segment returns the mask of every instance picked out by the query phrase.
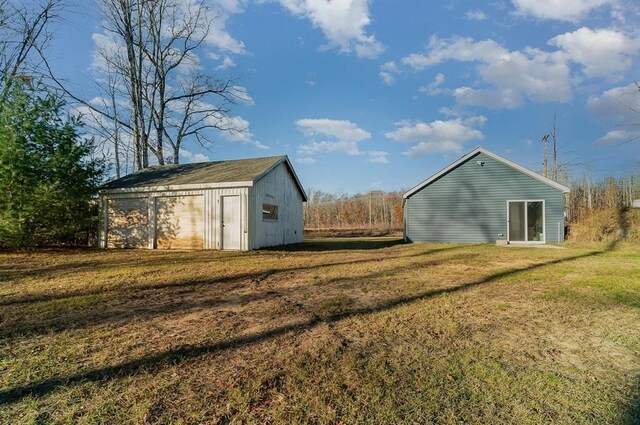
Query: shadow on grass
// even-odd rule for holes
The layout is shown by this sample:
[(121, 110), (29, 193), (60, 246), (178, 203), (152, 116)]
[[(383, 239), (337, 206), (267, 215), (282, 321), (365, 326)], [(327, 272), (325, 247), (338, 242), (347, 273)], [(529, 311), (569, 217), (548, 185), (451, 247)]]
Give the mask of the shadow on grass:
[[(396, 255), (377, 258), (368, 258), (355, 260), (328, 262), (317, 265), (264, 270), (252, 273), (243, 273), (217, 278), (195, 280), (191, 279), (184, 281), (160, 283), (137, 286), (129, 286), (113, 288), (102, 288), (86, 291), (72, 291), (64, 293), (43, 294), (4, 299), (0, 298), (0, 306), (7, 306), (40, 302), (48, 302), (78, 297), (116, 293), (164, 289), (206, 285), (236, 281), (257, 279), (264, 275), (271, 275), (281, 272), (301, 271), (334, 266), (363, 264), (377, 262), (381, 260), (390, 260), (404, 258), (416, 257), (469, 247), (460, 245), (453, 245), (440, 248), (430, 249), (407, 255)], [(91, 270), (91, 265), (83, 262), (72, 265), (61, 265), (47, 269), (40, 269), (38, 273), (45, 274), (46, 279), (51, 277), (46, 276), (46, 272), (55, 272), (62, 270), (70, 272)], [(148, 264), (162, 265), (166, 257), (162, 257), (153, 262), (147, 261), (133, 261), (122, 264), (118, 262), (113, 264), (117, 266)], [(221, 261), (220, 257), (211, 261)], [(292, 246), (291, 251), (296, 251)], [(92, 270), (97, 269), (94, 265)]]
[[(155, 250), (122, 248), (105, 250), (101, 249), (88, 248), (82, 249), (74, 248), (65, 250), (56, 249), (38, 250), (31, 254), (35, 256), (53, 254), (62, 258), (70, 256), (76, 257), (80, 256), (81, 260), (77, 261), (65, 261), (60, 264), (46, 265), (39, 267), (32, 266), (28, 269), (20, 268), (14, 265), (0, 265), (0, 282), (36, 277), (52, 277), (50, 275), (83, 272), (91, 272), (120, 267), (135, 267), (164, 266), (178, 261), (182, 264), (198, 264), (218, 262), (224, 262), (247, 254), (243, 252), (219, 251), (203, 251), (201, 256), (184, 258), (181, 254), (186, 253), (190, 255), (191, 251), (167, 250)], [(146, 254), (142, 259), (136, 255), (140, 253)], [(208, 256), (207, 253), (212, 253), (216, 255)], [(113, 258), (109, 254), (114, 254)]]
[[(55, 377), (0, 391), (0, 404), (9, 404), (14, 403), (27, 396), (44, 396), (61, 387), (88, 382), (102, 381), (129, 376), (165, 365), (174, 365), (204, 355), (253, 344), (293, 332), (303, 332), (314, 328), (323, 323), (330, 324), (354, 317), (362, 317), (372, 314), (387, 311), (444, 294), (454, 293), (498, 281), (504, 278), (528, 271), (535, 270), (576, 260), (601, 255), (615, 249), (615, 241), (602, 251), (593, 251), (588, 253), (553, 260), (521, 268), (495, 273), (484, 278), (452, 287), (426, 291), (412, 296), (394, 299), (375, 306), (351, 309), (343, 312), (321, 316), (316, 316), (310, 320), (211, 344), (197, 345), (185, 345), (149, 356), (115, 365), (103, 367), (63, 377)], [(631, 412), (630, 418), (634, 418), (635, 412)]]
[(338, 238), (305, 238), (303, 243), (264, 248), (261, 250), (268, 251), (307, 252), (312, 251), (318, 251), (357, 250), (373, 250), (391, 247), (397, 245), (405, 243), (402, 238), (384, 237), (368, 237), (364, 238), (356, 237), (340, 237)]
[[(220, 286), (225, 295), (237, 286), (253, 282), (258, 284), (266, 278), (270, 278), (282, 273), (317, 271), (334, 266), (352, 266), (387, 261), (390, 265), (390, 269), (385, 269), (380, 273), (389, 273), (397, 270), (393, 260), (399, 259), (424, 258), (421, 264), (413, 264), (412, 267), (424, 267), (436, 264), (430, 256), (466, 248), (458, 244), (446, 247), (426, 250), (407, 255), (389, 255), (378, 257), (344, 261), (324, 262), (320, 264), (272, 269), (266, 269), (251, 273), (244, 273), (209, 279), (193, 279), (136, 286), (121, 287), (68, 293), (22, 297), (17, 299), (0, 301), (0, 307), (49, 302), (70, 302), (70, 309), (63, 305), (50, 311), (50, 316), (46, 317), (46, 309), (39, 313), (38, 321), (34, 323), (29, 315), (20, 316), (19, 320), (10, 322), (5, 321), (0, 327), (0, 338), (9, 338), (15, 335), (25, 336), (69, 329), (76, 329), (104, 323), (117, 323), (132, 319), (140, 320), (172, 313), (177, 311), (184, 312), (195, 309), (234, 305), (271, 298), (273, 294), (263, 292), (233, 297), (229, 299), (220, 298), (220, 293), (207, 296), (204, 290), (214, 286)], [(106, 302), (120, 307), (114, 310), (96, 308), (95, 306)], [(323, 283), (332, 284), (340, 279), (332, 279)], [(80, 303), (77, 308), (72, 304), (76, 298)], [(83, 301), (82, 297), (95, 297), (97, 298)], [(451, 261), (450, 257), (435, 262)], [(184, 300), (185, 295), (190, 295), (191, 299)], [(372, 275), (365, 277), (376, 278)]]
[(632, 390), (632, 397), (629, 404), (627, 409), (624, 413), (621, 423), (625, 425), (636, 425), (640, 424), (640, 376), (637, 376), (635, 382), (635, 386)]
[[(49, 275), (53, 273), (86, 272), (94, 272), (101, 269), (130, 266), (135, 267), (162, 266), (177, 260), (181, 264), (203, 264), (217, 262), (224, 262), (234, 258), (252, 255), (246, 252), (214, 251), (205, 251), (200, 255), (194, 258), (182, 258), (181, 251), (157, 250), (150, 251), (141, 249), (119, 248), (115, 250), (101, 250), (89, 248), (73, 248), (71, 249), (50, 249), (34, 251), (32, 255), (53, 254), (61, 256), (85, 256), (83, 260), (26, 269), (20, 269), (13, 265), (0, 265), (0, 282)], [(315, 252), (345, 250), (373, 250), (391, 247), (404, 243), (403, 238), (375, 237), (353, 237), (351, 238), (307, 238), (304, 243), (264, 248), (259, 251), (294, 252)], [(118, 255), (114, 258), (94, 257), (85, 258), (88, 255), (103, 253), (109, 254), (123, 254), (129, 252), (135, 258), (128, 258)], [(149, 255), (141, 259), (135, 255), (140, 252), (144, 252)], [(7, 304), (0, 299), (0, 305)]]

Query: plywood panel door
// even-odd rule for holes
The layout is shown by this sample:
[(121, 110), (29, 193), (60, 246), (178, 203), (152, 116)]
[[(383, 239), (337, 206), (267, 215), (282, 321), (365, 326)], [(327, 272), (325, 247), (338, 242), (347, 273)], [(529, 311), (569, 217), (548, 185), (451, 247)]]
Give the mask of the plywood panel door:
[(106, 246), (110, 248), (147, 248), (149, 241), (148, 222), (148, 202), (147, 198), (116, 198), (107, 201), (107, 229)]
[(156, 222), (155, 231), (156, 238), (155, 243), (155, 247), (159, 249), (204, 249), (204, 203), (202, 195), (190, 195), (188, 196), (175, 196), (157, 197), (155, 201), (155, 218)]
[(232, 196), (221, 196), (222, 222), (222, 238), (221, 249), (226, 250), (241, 250), (241, 222), (240, 197), (236, 195)]

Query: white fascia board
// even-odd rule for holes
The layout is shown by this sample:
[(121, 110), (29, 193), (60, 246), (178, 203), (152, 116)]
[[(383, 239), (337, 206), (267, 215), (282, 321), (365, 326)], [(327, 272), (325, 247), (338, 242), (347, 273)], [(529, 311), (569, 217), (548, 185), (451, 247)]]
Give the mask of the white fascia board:
[(284, 155), (279, 161), (274, 164), (261, 174), (254, 179), (256, 183), (267, 175), (274, 169), (281, 164), (285, 163), (297, 186), (299, 191), (303, 198), (303, 202), (307, 202), (308, 198), (306, 193), (292, 165), (287, 155)]
[(481, 153), (493, 159), (527, 175), (567, 194), (571, 190), (563, 185), (530, 170), (489, 151), (481, 147), (478, 147), (443, 169), (431, 176), (408, 191), (403, 195), (403, 199), (406, 199), (432, 182), (468, 160), (478, 154)]
[(125, 188), (107, 189), (98, 191), (101, 194), (118, 194), (129, 193), (152, 192), (177, 191), (224, 188), (249, 187), (253, 186), (253, 181), (241, 181), (239, 182), (223, 182), (219, 183), (197, 184), (168, 185), (150, 186), (145, 186)]

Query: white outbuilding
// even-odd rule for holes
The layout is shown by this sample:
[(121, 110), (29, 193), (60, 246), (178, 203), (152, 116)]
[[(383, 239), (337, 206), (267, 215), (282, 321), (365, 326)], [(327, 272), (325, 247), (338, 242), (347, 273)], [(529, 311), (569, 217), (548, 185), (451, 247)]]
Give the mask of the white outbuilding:
[(245, 250), (303, 242), (303, 204), (308, 198), (287, 156), (270, 157), (151, 167), (110, 182), (100, 189), (101, 218), (99, 244), (103, 248), (194, 249)]

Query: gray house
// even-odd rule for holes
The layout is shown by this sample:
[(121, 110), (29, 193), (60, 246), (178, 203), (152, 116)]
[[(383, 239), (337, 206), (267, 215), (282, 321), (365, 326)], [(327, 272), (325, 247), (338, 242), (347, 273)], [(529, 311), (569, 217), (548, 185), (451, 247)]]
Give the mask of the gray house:
[(411, 242), (463, 242), (473, 243), (505, 240), (511, 243), (531, 243), (562, 242), (564, 238), (564, 194), (569, 192), (569, 188), (538, 174), (482, 148), (478, 147), (461, 158), (408, 191), (403, 196), (405, 221), (404, 228), (405, 240)]
[(104, 248), (195, 249), (245, 250), (302, 242), (303, 234), (302, 209), (307, 197), (287, 156), (271, 157), (151, 167), (108, 183), (100, 190), (101, 221), (99, 243)]

